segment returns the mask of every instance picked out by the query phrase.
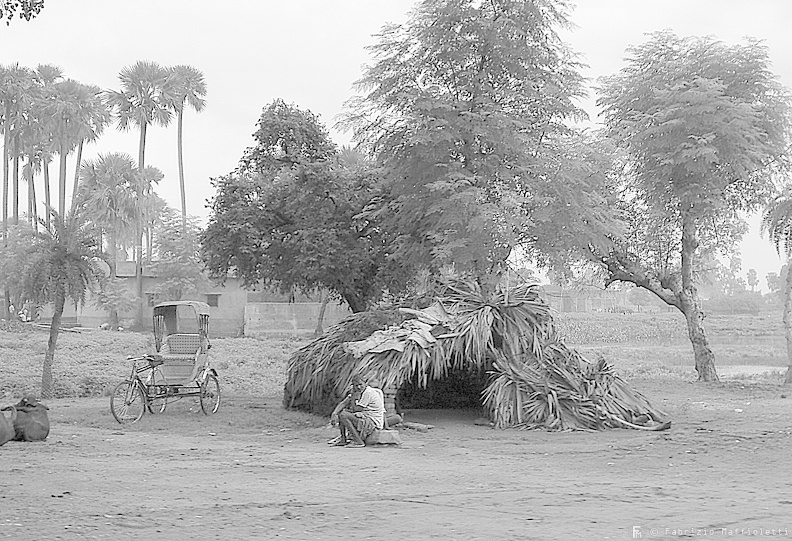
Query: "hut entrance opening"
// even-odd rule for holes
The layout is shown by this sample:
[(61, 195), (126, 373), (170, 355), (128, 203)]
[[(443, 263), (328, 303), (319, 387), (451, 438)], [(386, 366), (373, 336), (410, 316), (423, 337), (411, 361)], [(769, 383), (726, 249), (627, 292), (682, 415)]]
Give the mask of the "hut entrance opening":
[(400, 410), (419, 409), (482, 409), (481, 394), (488, 385), (488, 372), (470, 367), (457, 369), (452, 369), (442, 378), (429, 380), (426, 387), (420, 387), (417, 375), (406, 382), (399, 388), (397, 395), (397, 403)]

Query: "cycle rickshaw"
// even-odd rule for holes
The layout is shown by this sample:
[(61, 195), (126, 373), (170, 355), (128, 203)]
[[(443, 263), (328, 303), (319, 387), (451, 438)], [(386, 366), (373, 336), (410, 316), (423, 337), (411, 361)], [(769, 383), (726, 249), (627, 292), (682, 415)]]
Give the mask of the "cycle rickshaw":
[(130, 377), (115, 387), (110, 400), (111, 411), (118, 423), (133, 423), (141, 419), (147, 409), (151, 414), (164, 412), (168, 402), (187, 397), (198, 397), (203, 414), (209, 415), (218, 411), (220, 404), (220, 389), (217, 372), (209, 365), (209, 305), (198, 301), (174, 301), (157, 304), (153, 310), (153, 322), (156, 353), (127, 358), (133, 363)]

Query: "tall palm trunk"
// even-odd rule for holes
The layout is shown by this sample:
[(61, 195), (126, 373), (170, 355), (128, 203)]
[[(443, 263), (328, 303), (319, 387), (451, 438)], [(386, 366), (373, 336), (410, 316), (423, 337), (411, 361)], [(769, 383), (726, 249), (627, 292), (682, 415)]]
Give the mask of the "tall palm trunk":
[(41, 399), (52, 399), (54, 392), (52, 369), (54, 358), (65, 302), (65, 291), (59, 287), (54, 300), (54, 311), (50, 328), (47, 351), (45, 353), (44, 361), (42, 370), (41, 389)]
[[(4, 134), (3, 157), (3, 177), (2, 200), (2, 240), (4, 247), (7, 241), (9, 186), (9, 159), (10, 137), (10, 129), (8, 123), (6, 123)], [(9, 307), (10, 305), (10, 293), (7, 286), (4, 291), (2, 309), (0, 315), (5, 319), (11, 319)], [(10, 119), (11, 108), (10, 101), (6, 101), (5, 118)]]
[(183, 161), (183, 107), (178, 111), (177, 128), (177, 147), (178, 167), (180, 187), (182, 222), (182, 238), (186, 238), (187, 232), (187, 223), (186, 200)]
[(13, 211), (12, 220), (13, 225), (18, 225), (19, 221), (19, 164), (20, 160), (19, 149), (19, 134), (17, 133), (14, 137), (13, 164), (12, 176), (13, 186), (13, 196), (12, 207)]
[[(115, 237), (114, 235), (108, 233), (107, 238), (108, 242), (109, 276), (109, 281), (114, 282), (117, 276), (117, 251)], [(119, 316), (117, 307), (113, 305), (109, 310), (110, 330), (117, 331), (119, 327)]]
[[(2, 203), (3, 207), (2, 212), (2, 235), (4, 244), (7, 235), (9, 196), (9, 177), (10, 173), (9, 169), (10, 149), (11, 142), (10, 131), (10, 127), (7, 121), (4, 132), (3, 157), (3, 184)], [(7, 101), (5, 111), (5, 118), (9, 120), (11, 112), (11, 104)]]
[(62, 140), (60, 144), (59, 153), (59, 214), (61, 217), (65, 217), (66, 195), (66, 186), (67, 164), (67, 154), (68, 154), (66, 141)]
[(792, 257), (787, 260), (787, 272), (785, 288), (785, 297), (783, 317), (784, 328), (787, 348), (788, 367), (784, 383), (787, 384), (792, 384)]
[(49, 166), (50, 162), (50, 157), (45, 157), (43, 167), (44, 184), (45, 202), (46, 211), (45, 214), (45, 221), (47, 229), (49, 229), (51, 224), (50, 223), (51, 195), (50, 182)]
[(686, 319), (689, 337), (694, 350), (695, 366), (700, 381), (719, 381), (714, 361), (715, 357), (707, 338), (703, 323), (704, 315), (700, 305), (700, 301), (693, 277), (693, 263), (698, 243), (696, 232), (695, 218), (691, 208), (682, 211), (682, 236), (681, 289), (676, 293), (680, 301), (680, 308)]
[(77, 149), (75, 173), (74, 177), (72, 195), (72, 208), (73, 210), (77, 197), (79, 180), (79, 176), (82, 158), (83, 149), (84, 141), (80, 139)]
[(27, 174), (28, 190), (28, 214), (29, 220), (35, 231), (38, 229), (37, 208), (37, 199), (35, 190), (35, 186), (33, 168), (33, 155), (28, 156)]
[(144, 166), (145, 156), (146, 123), (142, 123), (140, 127), (139, 154), (138, 161), (139, 173), (139, 177), (136, 183), (136, 215), (135, 248), (136, 270), (136, 291), (138, 298), (138, 310), (137, 325), (139, 329), (143, 327), (144, 314), (143, 269), (142, 265), (143, 261), (143, 211), (142, 207), (143, 201)]

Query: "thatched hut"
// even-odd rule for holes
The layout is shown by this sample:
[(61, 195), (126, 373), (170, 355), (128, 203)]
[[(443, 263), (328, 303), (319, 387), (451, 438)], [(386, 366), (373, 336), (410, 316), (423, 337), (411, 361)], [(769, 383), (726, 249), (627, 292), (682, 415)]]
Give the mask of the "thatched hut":
[(593, 429), (618, 426), (655, 429), (668, 427), (659, 412), (642, 395), (632, 390), (603, 360), (593, 364), (567, 346), (557, 334), (550, 309), (535, 285), (523, 285), (486, 294), (475, 282), (457, 282), (448, 285), (433, 305), (423, 310), (404, 309), (369, 312), (355, 315), (333, 327), (323, 336), (295, 353), (290, 360), (284, 394), (284, 406), (327, 415), (345, 393), (353, 373), (363, 373), (380, 382), (383, 388), (424, 389), (448, 379), (466, 382), (462, 387), (498, 427), (506, 426)]

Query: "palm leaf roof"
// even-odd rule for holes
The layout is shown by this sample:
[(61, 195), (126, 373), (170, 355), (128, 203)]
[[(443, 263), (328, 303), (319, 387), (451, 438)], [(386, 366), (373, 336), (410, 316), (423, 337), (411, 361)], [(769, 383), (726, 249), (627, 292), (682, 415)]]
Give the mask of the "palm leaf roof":
[(355, 315), (330, 328), (326, 334), (295, 353), (290, 360), (283, 404), (327, 415), (344, 395), (353, 375), (360, 372), (380, 382), (382, 388), (398, 388), (407, 382), (416, 382), (424, 388), (431, 379), (441, 379), (453, 370), (488, 371), (491, 381), (480, 397), (482, 406), (497, 427), (543, 427), (554, 429), (597, 429), (609, 427), (632, 426), (635, 418), (643, 414), (659, 424), (664, 415), (639, 393), (631, 389), (603, 359), (593, 364), (567, 345), (557, 334), (551, 311), (536, 284), (526, 284), (485, 293), (476, 282), (457, 280), (446, 286), (433, 305), (423, 310), (406, 309), (368, 312)]

